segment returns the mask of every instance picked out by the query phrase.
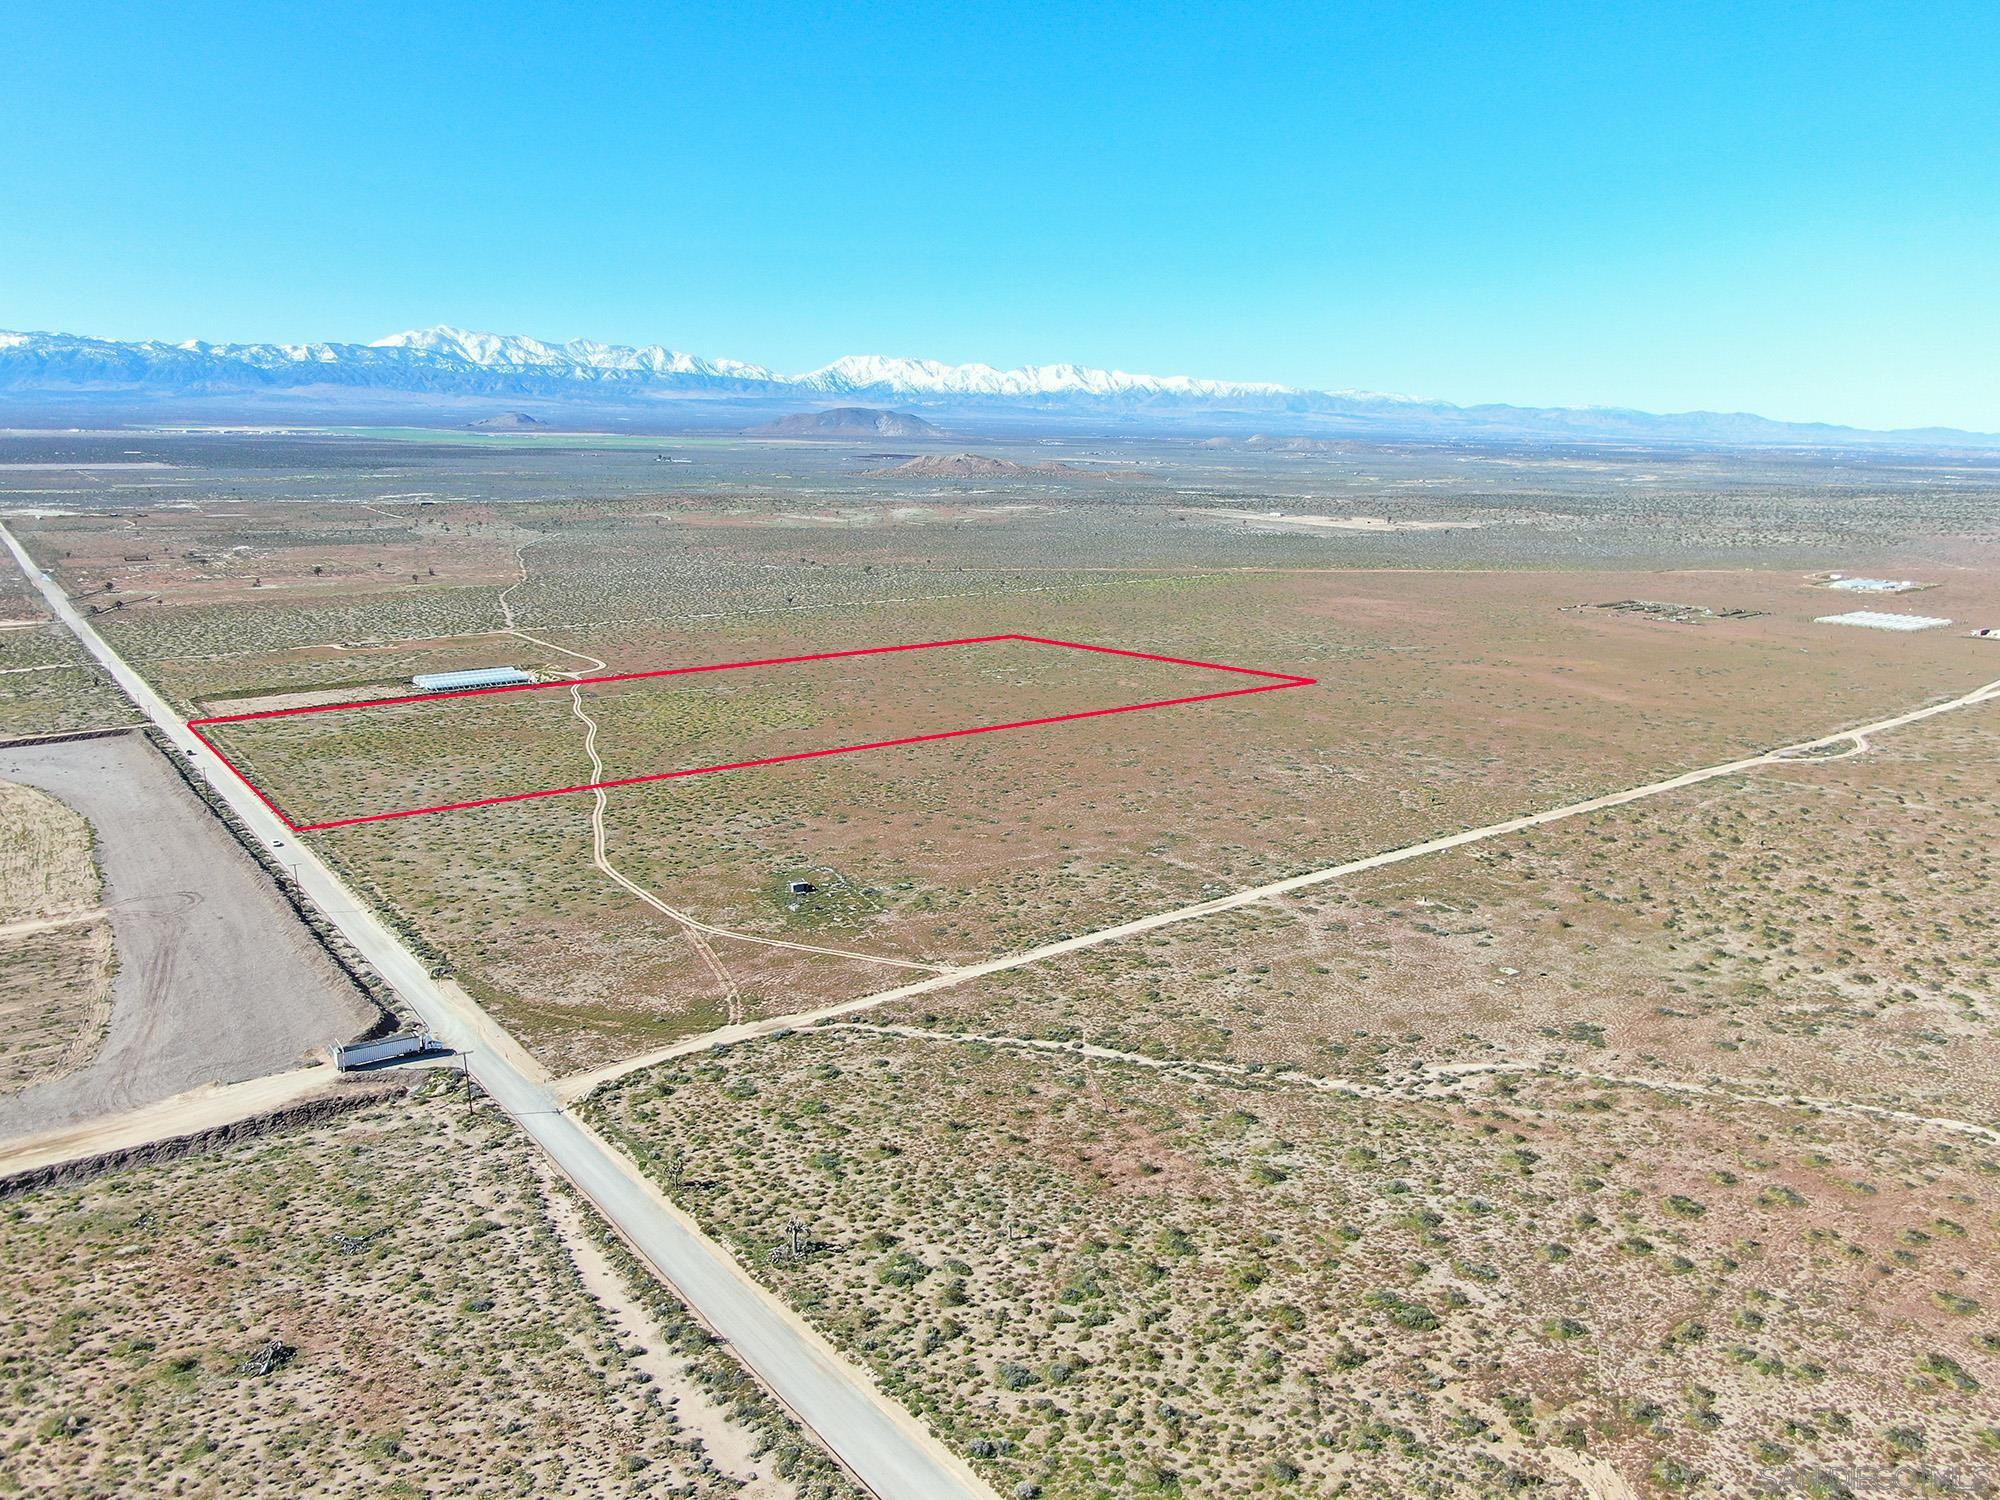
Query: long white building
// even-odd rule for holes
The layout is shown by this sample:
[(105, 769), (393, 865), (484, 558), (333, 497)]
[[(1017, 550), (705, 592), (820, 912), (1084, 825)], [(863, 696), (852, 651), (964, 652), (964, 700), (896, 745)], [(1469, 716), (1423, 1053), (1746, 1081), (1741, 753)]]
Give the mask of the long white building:
[(421, 691), (438, 692), (459, 691), (485, 687), (530, 684), (538, 680), (534, 675), (514, 667), (491, 667), (448, 672), (417, 674), (410, 679), (411, 685)]

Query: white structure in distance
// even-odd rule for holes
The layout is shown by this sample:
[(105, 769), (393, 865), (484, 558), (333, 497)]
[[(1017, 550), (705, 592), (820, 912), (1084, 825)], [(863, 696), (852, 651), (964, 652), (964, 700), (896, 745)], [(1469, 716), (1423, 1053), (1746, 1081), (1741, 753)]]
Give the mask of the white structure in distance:
[(1950, 625), (1952, 621), (1945, 618), (1877, 611), (1859, 610), (1846, 613), (1816, 618), (1816, 623), (1843, 625), (1902, 632), (1918, 631)]

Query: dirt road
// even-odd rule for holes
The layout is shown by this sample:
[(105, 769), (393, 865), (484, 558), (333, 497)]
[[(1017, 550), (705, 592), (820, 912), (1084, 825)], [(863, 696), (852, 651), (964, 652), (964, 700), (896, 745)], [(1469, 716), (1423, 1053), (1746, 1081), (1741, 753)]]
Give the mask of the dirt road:
[(332, 1065), (323, 1063), (227, 1085), (208, 1085), (157, 1101), (134, 1110), (0, 1143), (0, 1178), (35, 1168), (131, 1149), (232, 1124), (294, 1104), (320, 1092), (333, 1092), (341, 1086)]
[(1852, 741), (1858, 748), (1869, 745), (1871, 737), (1936, 716), (2000, 699), (2000, 679), (1952, 699), (1751, 756), (1330, 866), (970, 965), (834, 1005), (726, 1027), (684, 1039), (656, 1051), (557, 1081), (556, 1090), (565, 1101), (579, 1099), (604, 1082), (667, 1060), (809, 1024), (856, 1015), (888, 1003), (938, 991), (972, 980), (1280, 897), (1357, 874), (1616, 807), (1773, 764), (1810, 765), (1810, 752)]

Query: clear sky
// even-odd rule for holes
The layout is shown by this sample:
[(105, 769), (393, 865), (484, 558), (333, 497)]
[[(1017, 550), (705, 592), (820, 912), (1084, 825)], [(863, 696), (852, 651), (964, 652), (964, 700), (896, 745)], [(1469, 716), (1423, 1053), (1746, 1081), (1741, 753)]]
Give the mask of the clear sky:
[(2000, 5), (1942, 3), (1259, 5), (658, 5), (21, 3), (0, 27), (0, 327), (174, 339), (364, 339), (428, 323), (668, 346), (799, 370), (851, 352), (1003, 364), (1051, 361), (1516, 403), (1743, 409), (1783, 418), (2000, 429)]

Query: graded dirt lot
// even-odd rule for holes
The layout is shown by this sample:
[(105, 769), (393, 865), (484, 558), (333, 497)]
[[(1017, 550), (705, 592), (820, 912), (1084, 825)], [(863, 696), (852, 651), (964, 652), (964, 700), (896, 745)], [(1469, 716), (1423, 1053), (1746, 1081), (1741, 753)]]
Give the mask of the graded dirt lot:
[(0, 1098), (0, 1138), (30, 1134), (100, 1114), (140, 1106), (211, 1081), (232, 1082), (296, 1065), (311, 1051), (366, 1028), (374, 1013), (318, 947), (271, 883), (144, 738), (134, 735), (0, 749), (0, 778), (41, 788), (94, 827), (117, 964), (104, 1043), (90, 1062), (67, 1076)]
[(525, 1139), (487, 1107), (470, 1116), (441, 1078), (414, 1101), (397, 1094), (356, 1113), (236, 1143), (208, 1154), (15, 1196), (0, 1216), (0, 1255), (11, 1270), (0, 1296), (0, 1364), (11, 1398), (0, 1413), (0, 1488), (45, 1496), (162, 1495), (741, 1495), (747, 1500), (845, 1500), (857, 1494), (699, 1330), (546, 1175)]

